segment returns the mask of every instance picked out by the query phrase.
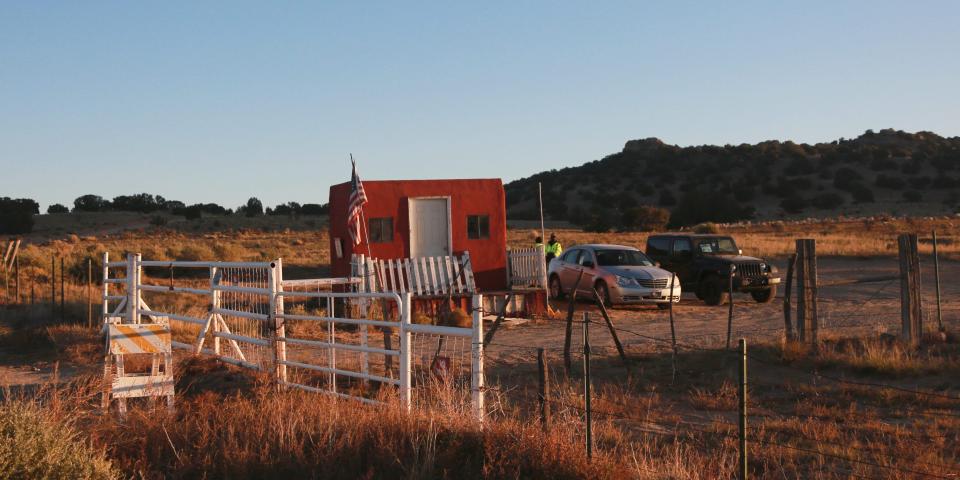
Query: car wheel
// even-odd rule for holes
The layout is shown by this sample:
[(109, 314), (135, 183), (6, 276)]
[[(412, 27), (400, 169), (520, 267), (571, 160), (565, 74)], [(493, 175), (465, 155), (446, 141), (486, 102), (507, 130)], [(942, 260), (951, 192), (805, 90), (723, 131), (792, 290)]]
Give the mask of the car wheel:
[(770, 288), (762, 290), (752, 291), (751, 294), (752, 298), (758, 303), (769, 303), (773, 301), (776, 295), (776, 286), (771, 286)]
[(720, 277), (713, 275), (703, 279), (701, 293), (705, 303), (712, 306), (721, 305), (729, 301), (729, 295), (726, 283)]
[(598, 281), (595, 286), (596, 291), (605, 306), (612, 306), (612, 303), (610, 299), (609, 289), (604, 281)]
[(560, 300), (564, 298), (564, 294), (560, 280), (558, 276), (554, 275), (550, 280), (549, 284), (551, 297), (555, 300)]

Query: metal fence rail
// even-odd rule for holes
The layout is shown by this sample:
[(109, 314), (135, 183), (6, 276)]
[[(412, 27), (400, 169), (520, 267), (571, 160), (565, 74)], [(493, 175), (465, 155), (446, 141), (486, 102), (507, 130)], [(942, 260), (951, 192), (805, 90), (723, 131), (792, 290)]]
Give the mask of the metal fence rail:
[[(110, 262), (106, 252), (103, 258), (102, 320), (119, 317), (124, 324), (139, 324), (145, 319), (170, 321), (174, 334), (173, 347), (214, 357), (223, 362), (271, 374), (280, 385), (378, 404), (378, 395), (384, 386), (397, 389), (401, 404), (409, 410), (414, 404), (414, 390), (422, 398), (432, 393), (424, 388), (435, 378), (465, 394), (468, 386), (471, 409), (476, 418), (483, 419), (482, 297), (474, 295), (473, 328), (411, 324), (412, 292), (345, 292), (321, 291), (322, 287), (348, 289), (360, 288), (360, 278), (283, 280), (282, 260), (259, 262), (143, 261), (139, 254), (129, 254), (125, 262)], [(168, 285), (145, 282), (143, 268), (170, 272)], [(422, 361), (425, 344), (440, 343), (431, 365)], [(438, 369), (437, 358), (454, 351), (459, 355), (455, 362), (448, 361)], [(187, 271), (186, 279), (174, 282), (174, 269)], [(312, 291), (296, 291), (301, 287)]]

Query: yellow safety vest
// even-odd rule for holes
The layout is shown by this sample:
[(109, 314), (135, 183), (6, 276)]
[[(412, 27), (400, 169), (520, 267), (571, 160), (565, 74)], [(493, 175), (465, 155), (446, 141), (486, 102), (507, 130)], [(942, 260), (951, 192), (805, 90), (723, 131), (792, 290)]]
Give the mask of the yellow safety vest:
[(561, 254), (562, 250), (563, 250), (560, 242), (556, 242), (551, 244), (549, 243), (546, 244), (545, 251), (546, 254), (551, 254), (557, 257)]

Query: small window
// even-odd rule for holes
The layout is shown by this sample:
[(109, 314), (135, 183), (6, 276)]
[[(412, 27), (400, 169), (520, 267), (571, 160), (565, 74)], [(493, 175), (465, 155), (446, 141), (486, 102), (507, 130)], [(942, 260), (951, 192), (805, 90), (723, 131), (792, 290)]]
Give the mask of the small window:
[(691, 243), (688, 238), (679, 238), (674, 241), (673, 246), (673, 257), (678, 258), (685, 258), (690, 257), (692, 249)]
[(467, 218), (467, 235), (468, 239), (490, 239), (489, 224), (489, 215), (469, 215)]
[(563, 262), (572, 263), (576, 263), (580, 250), (578, 249), (572, 249), (562, 254), (561, 259)]
[(369, 226), (368, 230), (369, 240), (372, 243), (388, 243), (393, 241), (393, 217), (385, 217), (383, 218), (371, 218), (368, 222)]
[(665, 256), (669, 253), (670, 245), (670, 239), (667, 237), (649, 237), (647, 244), (647, 255), (654, 257), (661, 257)]

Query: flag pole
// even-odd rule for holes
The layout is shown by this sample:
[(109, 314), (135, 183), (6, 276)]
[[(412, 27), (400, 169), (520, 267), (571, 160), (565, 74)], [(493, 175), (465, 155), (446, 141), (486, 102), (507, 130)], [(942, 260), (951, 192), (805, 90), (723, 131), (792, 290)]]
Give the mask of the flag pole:
[[(369, 239), (368, 235), (367, 224), (364, 213), (363, 209), (363, 205), (360, 206), (361, 230), (362, 230), (368, 258), (372, 258)], [(350, 153), (350, 158), (351, 162), (355, 170), (355, 162), (352, 153)]]

